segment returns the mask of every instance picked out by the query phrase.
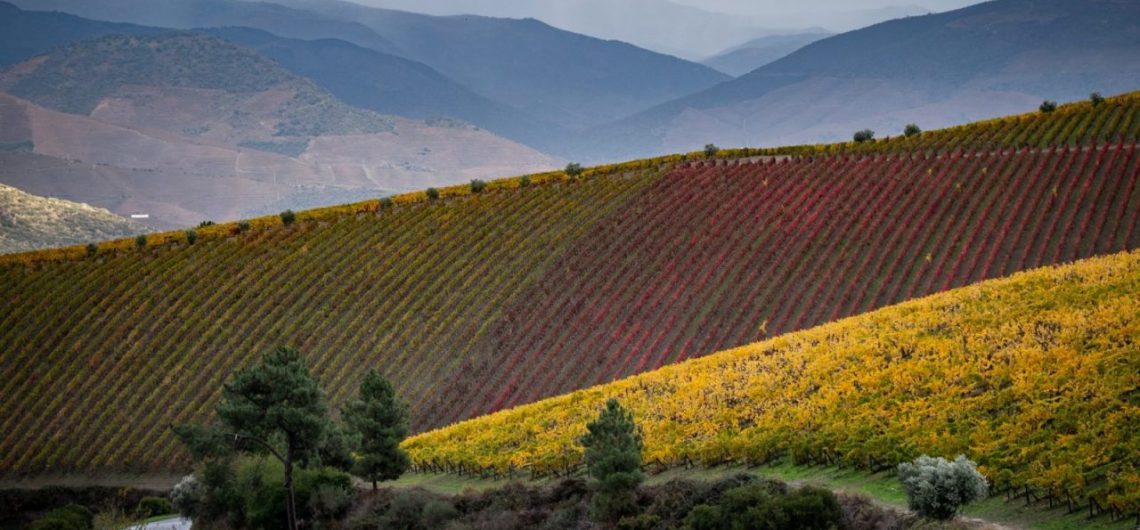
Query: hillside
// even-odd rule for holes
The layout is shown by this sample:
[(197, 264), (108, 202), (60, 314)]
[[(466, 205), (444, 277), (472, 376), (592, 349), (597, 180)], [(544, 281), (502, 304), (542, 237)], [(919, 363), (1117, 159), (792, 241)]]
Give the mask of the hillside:
[(774, 35), (757, 38), (725, 50), (702, 61), (703, 64), (735, 77), (743, 75), (786, 56), (802, 47), (832, 35), (833, 34), (821, 31), (781, 35)]
[(578, 151), (582, 158), (610, 159), (692, 149), (710, 142), (720, 145), (780, 145), (848, 140), (854, 131), (870, 128), (881, 135), (899, 135), (907, 122), (931, 129), (1035, 109), (1044, 99), (1069, 100), (1085, 97), (1092, 91), (1111, 93), (1135, 89), (1140, 67), (1140, 3), (1113, 0), (996, 0), (945, 13), (899, 19), (823, 39), (739, 78), (584, 133)]
[(645, 439), (644, 460), (656, 468), (745, 462), (756, 466), (786, 453), (795, 463), (854, 466), (869, 470), (885, 469), (923, 454), (949, 457), (964, 454), (978, 462), (998, 493), (1031, 487), (1037, 494), (1085, 504), (1092, 497), (1103, 511), (1118, 510), (1116, 516), (1140, 512), (1140, 477), (1135, 464), (1140, 451), (1140, 350), (1135, 342), (1140, 329), (1140, 251), (1014, 275), (895, 306), (459, 424), (410, 439), (404, 444), (421, 469), (507, 472), (512, 469), (543, 475), (581, 466), (582, 450), (577, 440), (608, 398), (617, 398), (632, 411)]
[[(432, 201), (421, 191), (388, 203), (370, 202), (302, 214), (290, 228), (274, 217), (254, 220), (246, 232), (231, 224), (205, 228), (192, 246), (181, 232), (153, 236), (142, 251), (131, 241), (105, 242), (94, 259), (79, 248), (0, 258), (0, 341), (0, 429), (21, 434), (0, 441), (0, 474), (82, 471), (178, 469), (185, 461), (169, 432), (149, 426), (200, 418), (210, 410), (222, 381), (268, 346), (289, 343), (306, 352), (334, 403), (344, 399), (367, 367), (381, 368), (413, 404), (416, 429), (431, 428), (963, 285), (1035, 267), (1140, 247), (1140, 156), (1140, 95), (1132, 93), (1095, 107), (1087, 103), (892, 141), (726, 153), (727, 159), (677, 156), (588, 170), (575, 179), (559, 173), (495, 182), (481, 195), (458, 186)], [(82, 411), (72, 396), (98, 396)]]
[[(339, 38), (308, 40), (280, 37), (264, 31), (247, 28), (194, 29), (198, 33), (207, 33), (254, 50), (298, 76), (306, 78), (347, 104), (381, 113), (416, 119), (447, 117), (463, 120), (516, 141), (525, 142), (548, 136), (554, 127), (513, 108), (487, 99), (421, 63), (360, 46)], [(170, 29), (97, 21), (57, 12), (25, 11), (0, 1), (0, 66), (8, 66), (52, 51), (56, 48), (85, 41), (100, 36), (170, 33)]]
[(347, 105), (328, 92), (251, 49), (211, 36), (185, 32), (142, 36), (112, 36), (70, 44), (0, 72), (0, 90), (32, 99), (24, 100), (0, 93), (1, 110), (9, 116), (3, 140), (34, 154), (58, 159), (56, 164), (17, 153), (0, 170), (0, 180), (30, 192), (103, 205), (119, 214), (148, 213), (159, 227), (191, 226), (205, 219), (228, 220), (275, 205), (297, 208), (320, 205), (348, 191), (369, 197), (515, 172), (535, 171), (560, 165), (559, 161), (485, 131), (443, 120), (415, 120), (385, 116)]
[(40, 248), (64, 246), (126, 237), (147, 231), (146, 227), (132, 222), (103, 209), (84, 204), (57, 199), (34, 196), (12, 187), (0, 184), (0, 253), (24, 252)]
[[(606, 41), (553, 28), (538, 21), (464, 16), (440, 17), (364, 7), (354, 3), (323, 0), (282, 0), (274, 3), (233, 0), (13, 0), (24, 9), (55, 9), (94, 19), (185, 29), (208, 27), (241, 26), (263, 30), (283, 37), (304, 39), (333, 38), (422, 63), (490, 100), (516, 109), (552, 127), (539, 130), (525, 143), (560, 155), (563, 151), (549, 151), (566, 145), (566, 129), (580, 129), (600, 124), (712, 86), (729, 78), (708, 67), (614, 41)], [(377, 45), (348, 31), (321, 30), (328, 24), (348, 24), (384, 41)], [(314, 20), (310, 26), (297, 21)]]

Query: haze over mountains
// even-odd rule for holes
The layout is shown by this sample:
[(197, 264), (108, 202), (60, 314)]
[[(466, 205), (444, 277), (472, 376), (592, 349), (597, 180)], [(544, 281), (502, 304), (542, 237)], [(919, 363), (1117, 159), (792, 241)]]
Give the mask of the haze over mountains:
[(900, 19), (817, 41), (777, 61), (731, 81), (583, 134), (581, 151), (602, 159), (692, 149), (707, 142), (723, 145), (770, 145), (849, 140), (853, 131), (869, 128), (883, 135), (899, 134), (908, 122), (929, 129), (1033, 109), (1044, 99), (1064, 100), (1079, 99), (1094, 91), (1113, 93), (1132, 89), (1140, 78), (1140, 3), (1115, 0), (998, 0), (947, 13)]

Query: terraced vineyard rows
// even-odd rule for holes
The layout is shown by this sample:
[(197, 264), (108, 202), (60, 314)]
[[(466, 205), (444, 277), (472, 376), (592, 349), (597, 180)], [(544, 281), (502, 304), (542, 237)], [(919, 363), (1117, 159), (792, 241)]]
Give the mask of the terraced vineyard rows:
[(474, 341), (486, 321), (590, 223), (625, 202), (656, 176), (650, 175), (598, 179), (586, 184), (551, 185), (475, 197), (454, 203), (397, 207), (394, 211), (343, 217), (322, 226), (315, 223), (198, 243), (188, 248), (148, 251), (145, 256), (122, 254), (105, 259), (54, 264), (49, 270), (8, 266), (0, 276), (5, 296), (0, 346), (4, 350), (1, 428), (8, 433), (0, 443), (1, 467), (8, 472), (63, 471), (93, 469), (171, 469), (184, 463), (165, 425), (207, 415), (222, 383), (265, 348), (278, 343), (293, 343), (313, 356), (316, 371), (338, 402), (357, 384), (362, 366), (385, 366), (407, 396), (422, 395), (430, 383), (451, 372), (464, 345)]
[[(343, 400), (369, 366), (381, 368), (414, 405), (413, 416), (420, 430), (629, 375), (937, 291), (1031, 267), (1140, 247), (1140, 165), (1135, 138), (1140, 98), (1130, 94), (1095, 108), (1087, 104), (1063, 107), (1053, 114), (1018, 117), (870, 145), (733, 152), (718, 160), (679, 155), (587, 170), (575, 179), (558, 172), (490, 183), (480, 195), (463, 186), (441, 190), (442, 199), (430, 202), (423, 192), (377, 201), (298, 213), (296, 225), (284, 228), (277, 217), (203, 228), (192, 246), (181, 232), (153, 235), (143, 251), (131, 240), (102, 243), (93, 257), (82, 247), (0, 257), (0, 424), (0, 475), (182, 468), (185, 458), (165, 428), (170, 422), (205, 419), (211, 411), (222, 382), (269, 345), (292, 344), (309, 355), (333, 402)], [(1046, 147), (991, 149), (1002, 142)], [(812, 156), (758, 156), (800, 152)]]
[(581, 448), (577, 441), (608, 398), (617, 398), (632, 411), (643, 433), (645, 462), (657, 467), (734, 462), (758, 464), (786, 456), (799, 463), (840, 464), (878, 471), (923, 454), (953, 457), (962, 453), (979, 462), (998, 492), (1031, 492), (1035, 496), (1121, 517), (1140, 511), (1140, 396), (1140, 351), (1135, 340), (1140, 331), (1140, 252), (1131, 252), (1020, 274), (940, 294), (694, 360), (428, 432), (404, 443), (420, 470), (499, 474), (561, 473), (581, 466)]
[[(1140, 247), (1137, 213), (1140, 203), (1135, 181), (1140, 164), (1134, 144), (1083, 148), (962, 153), (945, 157), (852, 155), (737, 165), (700, 164), (670, 173), (587, 234), (521, 295), (477, 345), (488, 364), (456, 373), (461, 382), (439, 393), (430, 414), (454, 421), (623, 377), (675, 361), (808, 327), (916, 297), (1037, 266)], [(473, 397), (470, 390), (482, 384), (482, 394)]]

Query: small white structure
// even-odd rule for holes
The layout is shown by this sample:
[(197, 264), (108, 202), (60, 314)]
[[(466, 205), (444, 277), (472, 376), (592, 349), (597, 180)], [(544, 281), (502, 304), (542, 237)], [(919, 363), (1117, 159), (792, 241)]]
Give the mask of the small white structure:
[(149, 214), (131, 214), (130, 218), (133, 219), (149, 219)]

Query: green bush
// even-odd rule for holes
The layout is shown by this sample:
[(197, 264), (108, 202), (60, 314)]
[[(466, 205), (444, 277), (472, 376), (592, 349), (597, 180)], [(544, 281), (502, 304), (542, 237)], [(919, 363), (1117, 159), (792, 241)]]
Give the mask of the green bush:
[(283, 225), (288, 226), (292, 225), (295, 221), (296, 217), (295, 213), (290, 209), (284, 211), (280, 213), (280, 217), (282, 221)]
[(137, 235), (135, 241), (137, 249), (141, 250), (146, 248), (148, 242), (147, 235)]
[(954, 518), (961, 507), (971, 502), (985, 498), (988, 493), (988, 482), (976, 469), (976, 464), (962, 455), (951, 462), (943, 458), (934, 458), (923, 455), (911, 463), (903, 463), (898, 466), (898, 473), (903, 489), (907, 496), (909, 508), (924, 517), (939, 520), (949, 520)]
[(730, 530), (738, 528), (751, 528), (761, 530), (826, 530), (843, 527), (843, 513), (838, 501), (830, 491), (809, 487), (800, 488), (787, 493), (784, 484), (771, 482), (755, 482), (726, 491), (717, 503), (697, 505), (684, 519), (685, 528), (693, 530)]
[(94, 243), (90, 243), (86, 245), (86, 253), (88, 257), (95, 257), (98, 252), (98, 246)]
[(470, 184), (471, 192), (477, 194), (481, 193), (485, 190), (487, 185), (485, 181), (478, 179), (473, 179)]
[(1046, 100), (1039, 106), (1039, 110), (1043, 113), (1049, 113), (1054, 112), (1057, 108), (1058, 104), (1054, 101)]
[(204, 491), (202, 486), (193, 475), (185, 476), (175, 485), (170, 494), (172, 508), (182, 515), (191, 518), (197, 515), (203, 500)]
[(704, 147), (704, 154), (707, 158), (711, 158), (716, 157), (720, 150), (719, 147), (714, 144), (710, 143)]
[(194, 230), (186, 230), (185, 234), (188, 244), (192, 245), (196, 242), (198, 238), (198, 233)]
[(94, 514), (82, 505), (70, 504), (60, 508), (56, 509), (49, 512), (29, 526), (30, 530), (87, 530), (94, 528)]
[(868, 129), (864, 129), (853, 134), (853, 140), (857, 143), (863, 143), (874, 139), (875, 131)]
[(160, 497), (145, 497), (139, 503), (135, 511), (139, 517), (143, 519), (175, 513), (173, 505), (170, 500)]
[(598, 481), (593, 499), (594, 516), (603, 521), (616, 521), (625, 516), (633, 515), (637, 508), (637, 488), (644, 478), (640, 468), (643, 441), (631, 414), (614, 399), (610, 399), (596, 420), (587, 425), (588, 433), (581, 437), (580, 442), (584, 448), (584, 457), (590, 476)]
[(530, 177), (523, 175), (519, 180), (519, 186), (524, 188), (530, 186), (532, 182)]
[(571, 177), (576, 177), (582, 174), (583, 170), (582, 166), (578, 163), (574, 163), (572, 162), (567, 165), (564, 170), (565, 174)]
[(251, 228), (251, 222), (244, 220), (239, 221), (237, 225), (239, 232), (248, 232)]
[(440, 198), (440, 194), (439, 190), (433, 187), (429, 187), (426, 191), (426, 194), (429, 200), (436, 200)]
[(1105, 102), (1105, 98), (1098, 92), (1092, 92), (1089, 97), (1090, 102), (1093, 107), (1098, 107)]
[(912, 137), (922, 133), (922, 129), (916, 124), (912, 123), (905, 126), (904, 131), (904, 136), (908, 137)]
[(201, 222), (200, 222), (198, 226), (200, 228), (204, 228), (206, 227), (215, 225), (214, 221), (209, 220), (205, 220)]
[(380, 207), (383, 209), (391, 209), (394, 205), (394, 200), (390, 197), (385, 197), (380, 200)]

